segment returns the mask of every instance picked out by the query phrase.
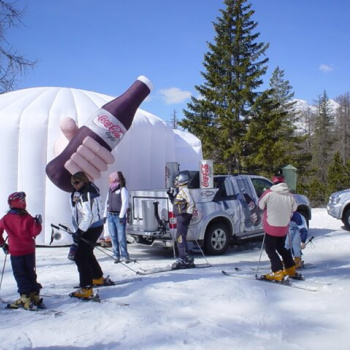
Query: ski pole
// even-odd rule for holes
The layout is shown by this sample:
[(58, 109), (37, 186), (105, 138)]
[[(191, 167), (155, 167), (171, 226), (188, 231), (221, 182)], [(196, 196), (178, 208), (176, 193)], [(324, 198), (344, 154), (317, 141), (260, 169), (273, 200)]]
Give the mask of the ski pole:
[[(3, 267), (1, 276), (0, 285), (0, 289), (1, 291), (2, 282), (4, 274), (4, 272), (6, 264), (7, 257), (8, 253), (6, 253), (5, 256)], [(4, 245), (5, 244), (8, 238), (9, 237), (6, 237), (5, 241)]]
[(288, 239), (288, 243), (290, 252), (293, 257), (293, 247), (291, 237), (289, 230), (287, 234)]
[(261, 259), (263, 249), (266, 235), (265, 231), (264, 234), (264, 235), (260, 251), (260, 254), (257, 267), (256, 272), (256, 278), (259, 270)]
[(208, 261), (204, 253), (197, 240), (195, 240), (196, 243), (201, 253), (205, 260), (208, 265), (211, 265)]
[[(115, 258), (111, 255), (107, 253), (96, 244), (83, 238), (84, 237), (80, 237), (79, 239), (90, 245), (98, 250), (107, 256), (115, 260)], [(120, 264), (137, 274), (137, 271), (132, 268), (126, 264), (125, 264), (122, 262), (120, 262)]]
[[(79, 239), (83, 241), (89, 245), (95, 248), (107, 256), (115, 260), (115, 259), (112, 255), (107, 253), (102, 249), (95, 243), (88, 240), (82, 237), (79, 237)], [(59, 225), (58, 229), (62, 229), (68, 233), (71, 234), (73, 234), (71, 230), (66, 226), (61, 224), (57, 224)], [(120, 262), (121, 264), (122, 265), (134, 272), (137, 273), (137, 271), (133, 269), (129, 266), (128, 265), (123, 263), (124, 262)], [(57, 228), (57, 227), (58, 226), (54, 227)]]
[(310, 243), (312, 243), (312, 242), (314, 238), (314, 236), (313, 236), (306, 242), (305, 246)]
[(176, 259), (176, 241), (174, 237), (173, 233), (171, 233), (172, 239), (172, 246), (174, 259)]

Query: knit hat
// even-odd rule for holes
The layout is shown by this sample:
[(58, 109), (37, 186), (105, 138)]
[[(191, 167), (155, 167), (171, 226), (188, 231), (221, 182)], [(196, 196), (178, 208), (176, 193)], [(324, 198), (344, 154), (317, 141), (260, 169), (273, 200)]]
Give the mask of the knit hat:
[(114, 172), (112, 172), (109, 176), (109, 180), (112, 182), (120, 181), (119, 180), (118, 172), (116, 171)]
[(281, 175), (274, 175), (272, 179), (272, 181), (274, 185), (277, 184), (281, 183), (285, 181), (285, 178)]
[(109, 186), (112, 191), (113, 191), (119, 187), (120, 186), (120, 182), (117, 170), (116, 172), (114, 172), (109, 175), (109, 179), (110, 183)]

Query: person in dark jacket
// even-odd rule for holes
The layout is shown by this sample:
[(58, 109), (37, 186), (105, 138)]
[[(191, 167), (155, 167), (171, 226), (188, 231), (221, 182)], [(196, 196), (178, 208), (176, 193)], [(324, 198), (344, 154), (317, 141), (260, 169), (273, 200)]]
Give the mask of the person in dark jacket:
[(126, 181), (121, 171), (115, 171), (109, 175), (109, 189), (106, 200), (105, 207), (105, 216), (107, 219), (108, 225), (108, 229), (111, 239), (113, 249), (113, 253), (116, 263), (120, 262), (129, 263), (130, 261), (127, 245), (126, 233), (127, 211), (129, 204), (129, 194), (126, 185)]
[(79, 274), (79, 284), (80, 288), (77, 291), (70, 293), (70, 296), (85, 299), (93, 298), (93, 285), (105, 285), (109, 283), (109, 279), (103, 278), (103, 272), (93, 252), (97, 240), (100, 236), (103, 230), (103, 224), (102, 207), (99, 190), (88, 178), (84, 172), (80, 171), (71, 176), (71, 182), (74, 189), (70, 197), (70, 201), (72, 212), (72, 221), (74, 229), (73, 238), (74, 243), (71, 248), (75, 248), (74, 254), (70, 254), (69, 258), (75, 261)]
[[(39, 308), (45, 308), (43, 301), (40, 297), (41, 284), (37, 282), (35, 255), (35, 237), (40, 234), (42, 228), (42, 224), (41, 214), (33, 217), (26, 211), (26, 196), (25, 192), (14, 192), (8, 196), (8, 202), (10, 209), (4, 217), (0, 221), (0, 245), (6, 254), (11, 254), (11, 263), (14, 277), (16, 281), (20, 299), (8, 305), (8, 308), (17, 309), (21, 307), (28, 310), (33, 310)], [(8, 245), (2, 236), (5, 231), (8, 237)]]

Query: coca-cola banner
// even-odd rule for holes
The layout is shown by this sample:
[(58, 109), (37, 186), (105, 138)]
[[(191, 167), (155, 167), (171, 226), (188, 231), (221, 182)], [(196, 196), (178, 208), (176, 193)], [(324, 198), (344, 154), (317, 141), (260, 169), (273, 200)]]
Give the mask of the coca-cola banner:
[(213, 188), (214, 185), (213, 180), (214, 173), (213, 164), (213, 160), (204, 160), (200, 161), (200, 167), (199, 171), (200, 175), (200, 188)]

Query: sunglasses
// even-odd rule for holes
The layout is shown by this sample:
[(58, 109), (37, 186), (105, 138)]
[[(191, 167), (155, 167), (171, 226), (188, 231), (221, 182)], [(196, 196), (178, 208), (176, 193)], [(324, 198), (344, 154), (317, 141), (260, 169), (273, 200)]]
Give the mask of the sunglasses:
[(73, 185), (77, 185), (81, 183), (81, 181), (72, 181), (71, 184)]

